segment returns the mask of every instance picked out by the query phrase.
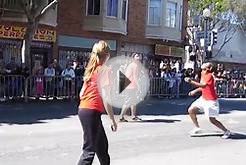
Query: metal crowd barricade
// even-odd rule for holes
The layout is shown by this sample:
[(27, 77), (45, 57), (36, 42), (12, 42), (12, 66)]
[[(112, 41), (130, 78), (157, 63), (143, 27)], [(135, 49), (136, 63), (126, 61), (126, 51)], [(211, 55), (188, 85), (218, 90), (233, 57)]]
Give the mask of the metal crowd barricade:
[[(30, 76), (26, 78), (20, 75), (0, 75), (0, 101), (5, 100), (12, 99), (25, 98), (26, 101), (33, 98), (34, 99), (75, 99), (79, 97), (79, 93), (83, 83), (83, 77), (77, 77), (73, 79), (68, 77), (56, 76), (52, 77), (40, 76)], [(148, 92), (148, 96), (153, 96), (173, 98), (178, 98), (182, 96), (187, 96), (188, 92), (194, 88), (193, 86), (183, 81), (176, 79), (173, 82), (168, 79), (160, 78), (150, 78), (150, 87)], [(216, 80), (216, 90), (219, 97), (246, 97), (246, 80)]]
[[(161, 96), (171, 98), (178, 98), (183, 96), (183, 97), (187, 96), (188, 92), (191, 90), (195, 88), (195, 87), (190, 84), (185, 82), (184, 80), (180, 81), (176, 80), (174, 84), (170, 87), (170, 80), (166, 80), (163, 78), (153, 78), (151, 79), (150, 80), (150, 88), (148, 94), (148, 96)], [(230, 97), (246, 97), (246, 81), (244, 80), (217, 80), (215, 86), (216, 87), (216, 91), (219, 97), (229, 98)]]
[(168, 82), (166, 81), (162, 78), (154, 78), (150, 79), (150, 88), (148, 94), (150, 96), (167, 96), (168, 94)]
[(229, 87), (229, 81), (223, 80), (217, 80), (215, 84), (216, 90), (219, 97), (229, 97), (229, 89), (228, 91)]
[(54, 99), (71, 99), (78, 98), (79, 94), (79, 92), (83, 83), (81, 77), (72, 78), (70, 77), (55, 76), (51, 77), (43, 76), (44, 75), (40, 76), (31, 76), (26, 79), (25, 84), (25, 100), (28, 101), (28, 99), (47, 99), (45, 100)]
[(219, 97), (227, 97), (225, 98), (234, 97), (245, 97), (246, 95), (246, 81), (244, 80), (217, 80), (216, 83), (216, 90)]
[(150, 88), (148, 94), (148, 96), (156, 96), (160, 97), (161, 96), (171, 98), (178, 98), (182, 96), (186, 96), (188, 93), (192, 88), (193, 87), (189, 84), (185, 82), (178, 79), (171, 79), (173, 80), (161, 78), (157, 77), (159, 78), (154, 78), (150, 79)]
[(0, 97), (1, 101), (4, 100), (15, 99), (19, 98), (23, 98), (24, 96), (24, 92), (25, 80), (24, 76), (18, 75), (0, 75)]

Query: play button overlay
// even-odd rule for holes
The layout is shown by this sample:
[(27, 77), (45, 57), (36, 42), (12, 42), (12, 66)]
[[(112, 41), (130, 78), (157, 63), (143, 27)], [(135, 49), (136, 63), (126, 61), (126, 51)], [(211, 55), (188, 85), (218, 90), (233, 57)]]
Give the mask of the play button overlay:
[(118, 71), (120, 80), (119, 81), (119, 94), (123, 92), (126, 87), (131, 84), (131, 82), (120, 70)]
[(147, 69), (139, 61), (134, 59), (130, 57), (121, 56), (117, 56), (107, 61), (102, 70), (104, 70), (100, 74), (98, 80), (98, 87), (101, 95), (104, 101), (105, 101), (113, 107), (122, 108), (123, 105), (127, 106), (136, 105), (142, 101), (147, 94), (149, 87), (149, 75)]

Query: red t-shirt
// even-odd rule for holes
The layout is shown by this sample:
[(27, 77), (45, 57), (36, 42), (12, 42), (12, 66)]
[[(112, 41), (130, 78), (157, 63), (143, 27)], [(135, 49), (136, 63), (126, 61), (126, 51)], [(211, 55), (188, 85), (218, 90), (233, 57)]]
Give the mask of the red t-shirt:
[(217, 99), (217, 95), (215, 89), (215, 81), (213, 76), (212, 73), (205, 73), (207, 74), (202, 74), (201, 77), (201, 82), (206, 84), (206, 87), (202, 88), (202, 97), (207, 100), (215, 100)]
[[(96, 69), (97, 71), (94, 72), (90, 80), (89, 81), (84, 83), (83, 86), (84, 90), (83, 94), (80, 98), (80, 103), (79, 108), (97, 110), (95, 111), (102, 112), (104, 111), (104, 106), (102, 98), (100, 94), (100, 93), (98, 85), (98, 79), (99, 75), (98, 71), (101, 67)], [(105, 84), (100, 84), (104, 86), (109, 85), (109, 81), (108, 76), (104, 76), (107, 75), (108, 75), (109, 71), (107, 71), (105, 75), (105, 71), (103, 74), (104, 74), (103, 77), (104, 78), (103, 83)]]

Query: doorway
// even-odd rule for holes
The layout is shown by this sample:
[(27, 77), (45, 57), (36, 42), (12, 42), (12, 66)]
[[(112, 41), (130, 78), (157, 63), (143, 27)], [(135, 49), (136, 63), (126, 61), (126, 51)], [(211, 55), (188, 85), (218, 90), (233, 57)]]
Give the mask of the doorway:
[(39, 63), (43, 68), (46, 68), (48, 65), (48, 59), (49, 53), (49, 49), (32, 49), (31, 52), (31, 63), (32, 67), (31, 65), (32, 69), (35, 65), (35, 63)]

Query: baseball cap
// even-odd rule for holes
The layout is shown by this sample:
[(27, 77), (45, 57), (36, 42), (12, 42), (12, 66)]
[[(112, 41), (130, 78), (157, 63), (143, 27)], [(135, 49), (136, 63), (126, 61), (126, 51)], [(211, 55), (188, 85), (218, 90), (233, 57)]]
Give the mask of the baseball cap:
[(202, 70), (204, 70), (204, 69), (212, 67), (212, 64), (209, 62), (205, 63), (203, 63), (201, 67)]

